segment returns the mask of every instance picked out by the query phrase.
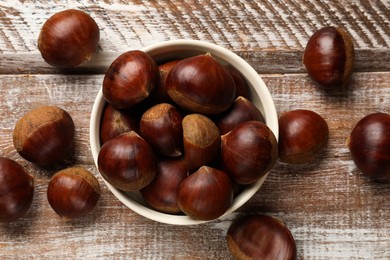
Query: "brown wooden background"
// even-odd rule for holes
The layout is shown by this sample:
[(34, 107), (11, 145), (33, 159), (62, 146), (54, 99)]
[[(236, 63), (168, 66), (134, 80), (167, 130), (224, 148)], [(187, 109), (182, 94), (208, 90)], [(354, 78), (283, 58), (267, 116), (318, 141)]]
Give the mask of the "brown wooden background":
[[(354, 124), (365, 115), (377, 111), (390, 113), (390, 1), (306, 1), (300, 0), (278, 1), (225, 1), (221, 0), (151, 1), (142, 0), (124, 1), (98, 1), (86, 0), (68, 1), (2, 0), (0, 7), (0, 154), (16, 160), (35, 176), (35, 195), (32, 207), (24, 217), (12, 224), (0, 224), (0, 258), (58, 258), (81, 259), (99, 258), (162, 259), (230, 259), (225, 242), (226, 232), (232, 221), (241, 215), (253, 212), (269, 214), (283, 220), (293, 233), (297, 244), (299, 259), (390, 259), (390, 183), (376, 183), (363, 176), (353, 164), (345, 142)], [(300, 108), (310, 109), (324, 116), (330, 127), (330, 142), (318, 161), (303, 166), (294, 166), (278, 163), (261, 189), (248, 203), (227, 218), (196, 226), (175, 226), (156, 223), (139, 216), (118, 202), (105, 186), (94, 166), (89, 146), (89, 119), (92, 106), (107, 67), (117, 55), (131, 49), (139, 49), (154, 43), (174, 39), (197, 39), (212, 42), (232, 50), (245, 59), (260, 73), (270, 90), (279, 112)], [(23, 160), (16, 152), (12, 143), (12, 131), (15, 123), (23, 114), (36, 107), (45, 104), (57, 105), (67, 110), (75, 121), (77, 134), (74, 152), (63, 164), (43, 169)], [(77, 69), (62, 71), (48, 66), (42, 59), (37, 49), (37, 40), (41, 26), (53, 13), (68, 8), (75, 8), (87, 11), (100, 26), (101, 38), (98, 52), (94, 58)], [(356, 52), (356, 65), (352, 81), (348, 90), (325, 92), (310, 81), (301, 64), (301, 56), (307, 40), (314, 31), (326, 25), (342, 26), (353, 36)], [(47, 182), (53, 173), (69, 165), (84, 166), (98, 176), (102, 189), (102, 196), (95, 211), (83, 218), (70, 222), (61, 220), (49, 206), (46, 197)]]

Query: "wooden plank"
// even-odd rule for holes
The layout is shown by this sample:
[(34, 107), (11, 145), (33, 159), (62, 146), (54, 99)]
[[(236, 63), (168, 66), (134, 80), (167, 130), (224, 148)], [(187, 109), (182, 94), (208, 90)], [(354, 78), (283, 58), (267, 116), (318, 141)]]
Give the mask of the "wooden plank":
[[(67, 69), (58, 69), (46, 64), (40, 54), (28, 54), (0, 54), (0, 74), (104, 74), (108, 67), (121, 53), (96, 53), (89, 62), (86, 62), (75, 68)], [(302, 63), (303, 50), (280, 51), (274, 50), (261, 50), (259, 51), (236, 51), (234, 52), (248, 62), (258, 73), (265, 74), (304, 73), (306, 71)], [(367, 72), (390, 71), (390, 51), (387, 49), (363, 49), (355, 51), (355, 59), (354, 72)]]
[[(223, 219), (197, 226), (185, 227), (160, 224), (140, 217), (116, 200), (106, 187), (93, 164), (89, 148), (88, 126), (90, 113), (95, 96), (100, 88), (103, 75), (0, 75), (0, 100), (1, 108), (0, 119), (1, 155), (16, 159), (35, 177), (36, 185), (33, 206), (23, 218), (11, 224), (0, 224), (0, 254), (1, 258), (72, 258), (127, 258), (156, 259), (231, 259), (226, 247), (224, 237), (232, 221), (241, 215), (256, 212), (270, 214), (283, 220), (291, 230), (297, 242), (299, 259), (339, 259), (343, 258), (386, 259), (390, 258), (389, 248), (390, 244), (390, 203), (388, 199), (390, 183), (376, 183), (363, 176), (356, 168), (351, 160), (345, 141), (354, 124), (366, 114), (377, 111), (390, 112), (390, 72), (355, 73), (348, 89), (331, 92), (325, 92), (310, 81), (306, 74), (274, 75), (261, 75), (273, 96), (279, 113), (290, 109), (303, 108), (310, 109), (322, 114), (329, 124), (330, 132), (330, 142), (318, 161), (310, 164), (295, 166), (278, 163), (258, 193), (245, 205), (235, 213)], [(58, 105), (69, 111), (75, 121), (77, 136), (73, 159), (51, 168), (43, 169), (25, 161), (15, 152), (12, 142), (12, 129), (17, 119), (32, 108), (44, 104)], [(86, 217), (71, 222), (60, 219), (51, 209), (46, 198), (46, 191), (49, 178), (55, 171), (73, 164), (84, 166), (98, 176), (102, 189), (102, 196), (95, 211)]]
[[(379, 111), (390, 113), (390, 14), (388, 1), (331, 1), (315, 0), (275, 1), (171, 0), (95, 1), (91, 0), (53, 1), (16, 0), (12, 1), (0, 1), (0, 120), (0, 155), (9, 157), (21, 163), (35, 178), (36, 186), (33, 205), (25, 217), (11, 224), (0, 224), (0, 258), (51, 258), (60, 257), (65, 259), (106, 258), (171, 259), (231, 259), (224, 238), (231, 222), (239, 216), (255, 212), (270, 214), (283, 220), (291, 230), (297, 243), (299, 259), (390, 259), (390, 204), (388, 198), (390, 183), (374, 183), (359, 172), (350, 157), (345, 141), (353, 126), (360, 118), (369, 113)], [(262, 75), (272, 94), (279, 113), (291, 109), (302, 108), (311, 109), (323, 115), (330, 126), (330, 142), (318, 161), (306, 165), (296, 166), (278, 163), (258, 193), (245, 205), (236, 212), (221, 220), (198, 226), (184, 227), (159, 224), (139, 216), (117, 201), (105, 186), (93, 163), (89, 145), (89, 118), (94, 99), (100, 87), (106, 68), (117, 55), (130, 49), (139, 49), (158, 42), (183, 38), (208, 41), (227, 48), (245, 59)], [(12, 129), (17, 119), (31, 109), (44, 104), (58, 105), (71, 113), (76, 125), (76, 141), (72, 152), (63, 163), (47, 168), (42, 168), (25, 161), (16, 152), (12, 143)], [(41, 26), (53, 13), (68, 8), (75, 8), (87, 11), (99, 23), (101, 35), (98, 52), (92, 61), (72, 70), (57, 70), (47, 65), (40, 56), (36, 43)], [(316, 29), (329, 25), (343, 26), (352, 35), (356, 49), (355, 73), (349, 88), (335, 91), (324, 91), (311, 82), (300, 63), (302, 52), (309, 37)], [(69, 222), (62, 220), (51, 210), (46, 198), (47, 183), (54, 172), (70, 165), (79, 165), (91, 170), (99, 179), (102, 189), (102, 197), (95, 211), (84, 218)]]
[(144, 47), (157, 42), (175, 39), (197, 39), (212, 42), (235, 51), (288, 50), (301, 50), (314, 31), (325, 26), (332, 25), (344, 27), (352, 36), (357, 49), (385, 49), (390, 47), (390, 33), (389, 26), (390, 16), (388, 1), (370, 1), (366, 0), (354, 1), (345, 0), (333, 2), (319, 0), (311, 1), (302, 0), (292, 1), (254, 1), (250, 0), (228, 1), (219, 0), (153, 1), (138, 0), (128, 1), (105, 1), (81, 0), (69, 2), (55, 1), (26, 1), (18, 0), (14, 1), (1, 1), (0, 6), (0, 22), (3, 26), (0, 30), (0, 52), (5, 54), (22, 53), (37, 53), (37, 40), (40, 29), (45, 21), (53, 14), (64, 9), (73, 8), (84, 10), (94, 18), (100, 27), (101, 37), (99, 51), (104, 53), (115, 52), (123, 52), (129, 49)]

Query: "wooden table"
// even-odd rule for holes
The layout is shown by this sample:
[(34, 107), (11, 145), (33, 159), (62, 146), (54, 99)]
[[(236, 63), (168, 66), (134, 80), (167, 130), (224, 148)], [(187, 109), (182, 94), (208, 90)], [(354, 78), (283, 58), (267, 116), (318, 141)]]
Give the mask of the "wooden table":
[[(268, 214), (281, 219), (290, 229), (296, 241), (299, 259), (390, 259), (390, 184), (375, 182), (363, 176), (355, 166), (344, 142), (357, 121), (369, 113), (379, 111), (390, 113), (390, 14), (388, 1), (302, 1), (247, 1), (197, 0), (175, 1), (94, 1), (90, 0), (60, 1), (0, 1), (0, 137), (0, 155), (14, 159), (35, 176), (35, 193), (32, 207), (24, 217), (13, 223), (0, 225), (0, 258), (58, 258), (83, 259), (98, 258), (163, 259), (231, 259), (225, 243), (226, 232), (232, 221), (238, 217), (253, 212)], [(192, 226), (176, 226), (156, 223), (138, 215), (120, 203), (105, 186), (94, 165), (89, 145), (89, 118), (94, 99), (100, 88), (106, 68), (118, 54), (131, 49), (139, 49), (151, 44), (173, 39), (198, 39), (218, 44), (236, 53), (245, 59), (256, 69), (270, 89), (279, 112), (300, 108), (310, 109), (324, 116), (330, 127), (330, 143), (317, 161), (306, 165), (294, 166), (278, 163), (258, 193), (234, 214), (207, 224)], [(70, 113), (76, 124), (76, 142), (73, 155), (62, 164), (47, 168), (41, 168), (26, 161), (17, 154), (12, 143), (12, 131), (16, 121), (24, 114), (35, 107), (48, 104), (60, 106)], [(101, 38), (98, 52), (91, 61), (75, 69), (63, 71), (51, 67), (43, 61), (37, 48), (37, 40), (41, 26), (53, 13), (68, 8), (75, 8), (87, 11), (100, 26)], [(348, 89), (325, 92), (309, 79), (301, 63), (302, 52), (310, 35), (316, 30), (327, 25), (342, 26), (352, 35), (356, 51), (355, 73)], [(83, 218), (72, 221), (65, 221), (59, 218), (50, 207), (46, 198), (47, 185), (52, 173), (71, 165), (79, 165), (91, 170), (101, 182), (102, 196), (95, 211)]]

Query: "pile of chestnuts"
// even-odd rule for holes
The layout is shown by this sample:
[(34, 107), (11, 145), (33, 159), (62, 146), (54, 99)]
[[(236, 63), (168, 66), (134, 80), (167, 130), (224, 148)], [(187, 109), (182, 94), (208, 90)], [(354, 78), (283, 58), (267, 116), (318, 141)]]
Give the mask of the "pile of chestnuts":
[[(100, 129), (100, 140), (102, 145), (98, 158), (98, 168), (103, 178), (115, 187), (126, 192), (139, 192), (147, 204), (153, 209), (170, 214), (186, 214), (194, 219), (207, 220), (216, 219), (225, 213), (242, 186), (256, 182), (272, 168), (278, 157), (283, 163), (300, 164), (313, 161), (326, 146), (329, 138), (329, 128), (324, 118), (313, 111), (300, 109), (283, 112), (279, 118), (279, 144), (273, 133), (267, 126), (259, 109), (251, 103), (248, 84), (234, 67), (222, 64), (208, 53), (179, 60), (172, 60), (157, 64), (147, 53), (137, 50), (123, 53), (108, 68), (103, 81), (103, 95), (107, 102), (102, 115)], [(13, 133), (14, 147), (21, 157), (35, 164), (46, 166), (63, 161), (71, 150), (74, 142), (75, 128), (72, 118), (65, 110), (55, 106), (42, 106), (27, 113), (16, 123)], [(100, 36), (98, 25), (89, 15), (81, 11), (70, 9), (58, 13), (49, 18), (43, 26), (38, 39), (38, 48), (47, 64), (60, 68), (77, 66), (90, 58), (97, 48)], [(270, 216), (253, 214), (235, 220), (227, 232), (226, 238), (228, 249), (236, 259), (296, 259), (296, 246), (292, 234), (282, 222)], [(343, 29), (329, 26), (316, 31), (310, 38), (305, 49), (302, 61), (310, 78), (323, 88), (344, 87), (350, 82), (354, 63), (354, 48), (351, 36)], [(390, 114), (377, 112), (366, 116), (357, 122), (346, 142), (354, 162), (362, 173), (379, 180), (390, 180)], [(90, 171), (79, 167), (69, 167), (54, 174), (48, 184), (47, 197), (50, 205), (59, 216), (70, 219), (82, 216), (94, 209), (100, 196), (99, 182)], [(34, 179), (20, 164), (8, 158), (0, 157), (0, 222), (10, 222), (22, 217), (31, 206), (34, 192)]]
[[(21, 157), (32, 163), (45, 167), (65, 161), (73, 147), (75, 136), (75, 125), (69, 113), (56, 106), (40, 106), (23, 115), (16, 123), (13, 133), (13, 143), (16, 150)], [(45, 22), (38, 38), (38, 48), (45, 61), (51, 65), (60, 68), (74, 67), (91, 58), (92, 54), (96, 51), (100, 37), (99, 28), (94, 19), (84, 12), (79, 10), (70, 9), (56, 13)], [(99, 182), (91, 172), (81, 167), (70, 167), (54, 174), (49, 182), (47, 193), (47, 198), (51, 207), (60, 216), (67, 219), (71, 219), (85, 215), (94, 209), (100, 196)], [(34, 189), (34, 178), (26, 172), (20, 164), (13, 160), (1, 156), (0, 161), (0, 222), (11, 222), (25, 215), (32, 204)]]
[(265, 123), (262, 113), (249, 99), (249, 87), (239, 72), (232, 67), (221, 63), (209, 53), (202, 54), (177, 60), (166, 61), (159, 64), (144, 51), (134, 50), (122, 54), (116, 58), (108, 69), (104, 78), (102, 90), (106, 103), (101, 120), (100, 137), (102, 145), (98, 157), (98, 168), (103, 178), (117, 189), (127, 192), (139, 192), (149, 206), (158, 211), (171, 214), (185, 214), (195, 219), (204, 220), (216, 219), (225, 213), (232, 203), (237, 187), (254, 183), (267, 173), (274, 165), (278, 156), (277, 138)]
[[(72, 119), (68, 112), (56, 106), (42, 106), (28, 112), (16, 122), (13, 133), (13, 140), (14, 146), (19, 155), (28, 161), (41, 166), (47, 166), (64, 161), (74, 145), (75, 127)], [(92, 173), (85, 169), (80, 167), (70, 167), (54, 174), (49, 183), (47, 191), (47, 198), (51, 207), (60, 216), (67, 219), (71, 219), (85, 215), (94, 209), (100, 196), (100, 191), (99, 182)], [(0, 201), (0, 222), (11, 222), (23, 216), (31, 206), (34, 192), (34, 178), (26, 172), (21, 165), (13, 160), (2, 157), (0, 159), (0, 194), (2, 199)]]

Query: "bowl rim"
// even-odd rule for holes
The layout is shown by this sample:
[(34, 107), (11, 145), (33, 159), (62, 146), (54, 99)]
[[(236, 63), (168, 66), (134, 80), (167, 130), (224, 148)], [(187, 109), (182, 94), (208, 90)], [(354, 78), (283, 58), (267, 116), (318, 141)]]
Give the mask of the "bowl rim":
[[(274, 134), (277, 140), (279, 130), (277, 112), (274, 102), (268, 88), (258, 73), (243, 59), (231, 51), (215, 44), (199, 40), (170, 40), (150, 45), (150, 46), (140, 49), (152, 56), (162, 52), (167, 52), (171, 49), (178, 50), (187, 50), (205, 52), (210, 52), (211, 54), (220, 58), (234, 67), (244, 76), (259, 99), (262, 106), (261, 110), (268, 126)], [(160, 212), (143, 205), (139, 202), (131, 199), (126, 192), (119, 190), (114, 187), (103, 178), (105, 184), (108, 188), (122, 203), (135, 212), (144, 217), (162, 223), (176, 225), (192, 225), (210, 222), (211, 220), (199, 220), (193, 219), (186, 215), (174, 215)], [(102, 88), (100, 88), (93, 105), (90, 118), (90, 127), (89, 131), (90, 137), (90, 146), (96, 169), (98, 169), (97, 159), (100, 148), (100, 140), (99, 136), (101, 115), (106, 102), (103, 97)], [(270, 172), (268, 172), (256, 182), (248, 186), (247, 188), (234, 198), (233, 203), (225, 213), (217, 219), (220, 219), (235, 211), (249, 200), (261, 187)]]

